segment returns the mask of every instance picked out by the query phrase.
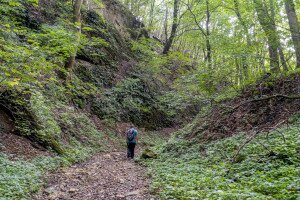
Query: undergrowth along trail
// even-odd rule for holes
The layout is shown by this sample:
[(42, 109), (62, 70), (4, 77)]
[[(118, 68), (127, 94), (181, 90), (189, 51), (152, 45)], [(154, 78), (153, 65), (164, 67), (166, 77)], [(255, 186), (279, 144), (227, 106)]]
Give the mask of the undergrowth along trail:
[(182, 137), (187, 130), (183, 129), (174, 134), (169, 141), (160, 148), (159, 158), (154, 161), (150, 160), (145, 162), (149, 166), (152, 173), (152, 190), (158, 193), (161, 199), (262, 199), (299, 199), (300, 195), (300, 183), (299, 179), (300, 175), (299, 127), (300, 123), (299, 115), (290, 118), (291, 125), (281, 127), (269, 132), (263, 132), (254, 136), (242, 132), (231, 137), (206, 142), (202, 142), (195, 138), (187, 140)]

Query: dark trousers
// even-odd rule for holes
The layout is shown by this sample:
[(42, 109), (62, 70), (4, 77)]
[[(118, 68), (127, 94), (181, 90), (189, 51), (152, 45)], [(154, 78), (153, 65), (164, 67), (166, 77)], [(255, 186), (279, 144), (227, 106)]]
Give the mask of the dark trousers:
[(127, 146), (127, 158), (132, 158), (133, 160), (134, 156), (134, 152), (135, 146), (137, 144), (133, 143), (128, 143)]

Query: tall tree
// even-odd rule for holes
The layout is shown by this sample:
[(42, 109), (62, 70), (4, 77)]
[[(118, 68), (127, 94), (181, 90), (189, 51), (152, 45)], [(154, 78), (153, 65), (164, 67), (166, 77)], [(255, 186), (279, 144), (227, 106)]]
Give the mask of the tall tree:
[(249, 32), (248, 27), (242, 16), (242, 13), (240, 11), (240, 4), (238, 0), (234, 0), (234, 10), (237, 17), (240, 23), (245, 34), (248, 48), (245, 49), (242, 56), (243, 75), (243, 76), (240, 74), (241, 79), (247, 79), (248, 77), (248, 70), (249, 66), (247, 58), (248, 54), (248, 49), (251, 45), (251, 41)]
[(154, 23), (154, 16), (155, 4), (155, 0), (151, 0), (150, 3), (149, 19), (149, 26), (152, 30)]
[(179, 23), (179, 19), (178, 14), (179, 16), (179, 0), (174, 0), (173, 7), (173, 21), (171, 31), (170, 37), (167, 40), (164, 46), (163, 53), (163, 54), (167, 54), (169, 51), (172, 45), (174, 39), (176, 35), (177, 30)]
[[(187, 4), (188, 10), (189, 12), (192, 16), (192, 18), (196, 26), (197, 26), (195, 30), (199, 30), (204, 37), (205, 39), (205, 50), (203, 51), (204, 53), (205, 60), (207, 63), (208, 67), (211, 73), (212, 65), (212, 55), (211, 36), (211, 32), (210, 28), (211, 18), (210, 4), (209, 0), (206, 0), (205, 3), (205, 18), (206, 18), (205, 22), (202, 21), (202, 17), (199, 21), (196, 14), (193, 10), (192, 6), (189, 4)], [(205, 24), (205, 27), (203, 27), (204, 25), (202, 24)]]
[(73, 5), (73, 21), (76, 28), (75, 33), (76, 31), (77, 38), (75, 46), (76, 46), (75, 50), (69, 59), (66, 65), (66, 69), (67, 68), (69, 72), (72, 71), (73, 68), (75, 63), (75, 60), (77, 52), (77, 46), (78, 46), (80, 42), (81, 28), (81, 8), (83, 1), (84, 0), (75, 0), (74, 4)]
[(206, 40), (206, 46), (207, 50), (206, 61), (207, 59), (209, 69), (212, 69), (212, 52), (210, 40), (210, 17), (211, 19), (210, 7), (209, 0), (206, 0), (206, 38), (205, 36)]
[(294, 0), (284, 0), (286, 13), (287, 13), (288, 20), (291, 33), (294, 46), (296, 55), (296, 67), (299, 68), (300, 68), (300, 26), (295, 9), (295, 5), (293, 1)]
[(165, 14), (163, 20), (164, 18), (163, 25), (163, 36), (162, 40), (165, 41), (169, 40), (168, 39), (168, 26), (169, 10), (167, 4), (165, 0), (163, 0), (164, 5), (165, 9)]
[(276, 72), (280, 71), (279, 64), (279, 58), (278, 49), (280, 44), (279, 41), (278, 34), (277, 34), (275, 22), (273, 21), (265, 2), (262, 0), (253, 0), (254, 2), (255, 7), (259, 22), (261, 25), (267, 37), (268, 48), (270, 60), (270, 67), (271, 71)]
[[(280, 41), (279, 36), (277, 36), (278, 40), (278, 50), (280, 61), (281, 64), (284, 70), (287, 71), (288, 69), (284, 53), (283, 54), (283, 50), (282, 45)], [(270, 8), (270, 15), (271, 19), (270, 19), (276, 28), (275, 21), (275, 7), (274, 2), (275, 4), (274, 0), (269, 0)]]

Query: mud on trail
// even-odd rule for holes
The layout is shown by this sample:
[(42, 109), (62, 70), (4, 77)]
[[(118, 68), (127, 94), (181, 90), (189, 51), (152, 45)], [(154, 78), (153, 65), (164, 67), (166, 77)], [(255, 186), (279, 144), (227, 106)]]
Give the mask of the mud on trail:
[(133, 160), (127, 160), (125, 152), (113, 152), (109, 153), (101, 153), (94, 156), (89, 160), (83, 163), (75, 165), (71, 167), (52, 174), (47, 175), (46, 180), (46, 184), (43, 190), (38, 193), (35, 198), (37, 200), (53, 199), (54, 200), (84, 200), (90, 199), (91, 200), (101, 199), (110, 200), (146, 200), (155, 199), (149, 192), (149, 182), (145, 176), (145, 169), (132, 161)]

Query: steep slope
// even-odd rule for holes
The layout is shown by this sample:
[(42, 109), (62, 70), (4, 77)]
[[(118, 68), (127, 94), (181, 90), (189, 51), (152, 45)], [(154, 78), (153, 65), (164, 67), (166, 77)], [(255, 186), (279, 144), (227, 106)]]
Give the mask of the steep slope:
[(299, 104), (300, 100), (298, 84), (299, 74), (298, 72), (283, 77), (269, 78), (244, 88), (237, 97), (225, 100), (215, 104), (211, 107), (205, 109), (188, 125), (174, 134), (170, 140), (163, 145), (153, 148), (159, 156), (157, 160), (147, 161), (153, 174), (153, 180), (152, 184), (154, 191), (160, 194), (161, 199), (285, 199), (298, 199), (300, 194), (300, 186), (299, 177), (300, 173), (299, 128)]
[[(107, 105), (102, 106), (102, 98), (130, 76), (124, 69), (128, 66), (133, 67), (135, 56), (131, 49), (131, 41), (146, 34), (140, 22), (116, 1), (86, 1), (82, 8), (82, 32), (80, 45), (76, 45), (76, 35), (72, 21), (72, 1), (54, 0), (0, 0), (0, 18), (2, 22), (0, 26), (0, 130), (1, 137), (0, 156), (0, 196), (4, 198), (28, 198), (31, 192), (37, 191), (43, 182), (41, 178), (47, 171), (55, 169), (60, 166), (66, 166), (84, 159), (96, 152), (110, 149), (112, 144), (118, 144), (114, 126), (119, 118), (108, 118), (104, 113)], [(76, 60), (76, 64), (72, 72), (65, 69), (66, 62), (76, 49), (78, 50)], [(122, 106), (118, 108), (113, 107), (116, 112), (124, 110)], [(68, 80), (63, 79), (69, 74), (72, 78)], [(105, 120), (100, 122), (99, 118)]]
[(75, 49), (73, 28), (71, 23), (72, 15), (72, 6), (70, 2), (60, 1), (25, 1), (11, 0), (1, 2), (1, 18), (4, 22), (1, 31), (2, 78), (0, 102), (4, 128), (15, 132), (41, 144), (52, 148), (59, 153), (64, 153), (73, 139), (80, 143), (93, 143), (102, 137), (88, 117), (91, 114), (98, 114), (99, 118), (104, 118), (103, 113), (104, 107), (98, 108), (101, 103), (101, 97), (103, 97), (103, 90), (109, 90), (130, 75), (122, 69), (127, 65), (134, 66), (130, 62), (134, 63), (135, 56), (131, 50), (131, 39), (141, 37), (145, 32), (141, 23), (136, 20), (134, 16), (119, 3), (115, 1), (86, 1), (82, 9), (82, 31), (81, 42), (77, 56), (72, 80), (66, 84), (62, 78), (68, 72), (64, 69), (64, 65), (69, 56)]

